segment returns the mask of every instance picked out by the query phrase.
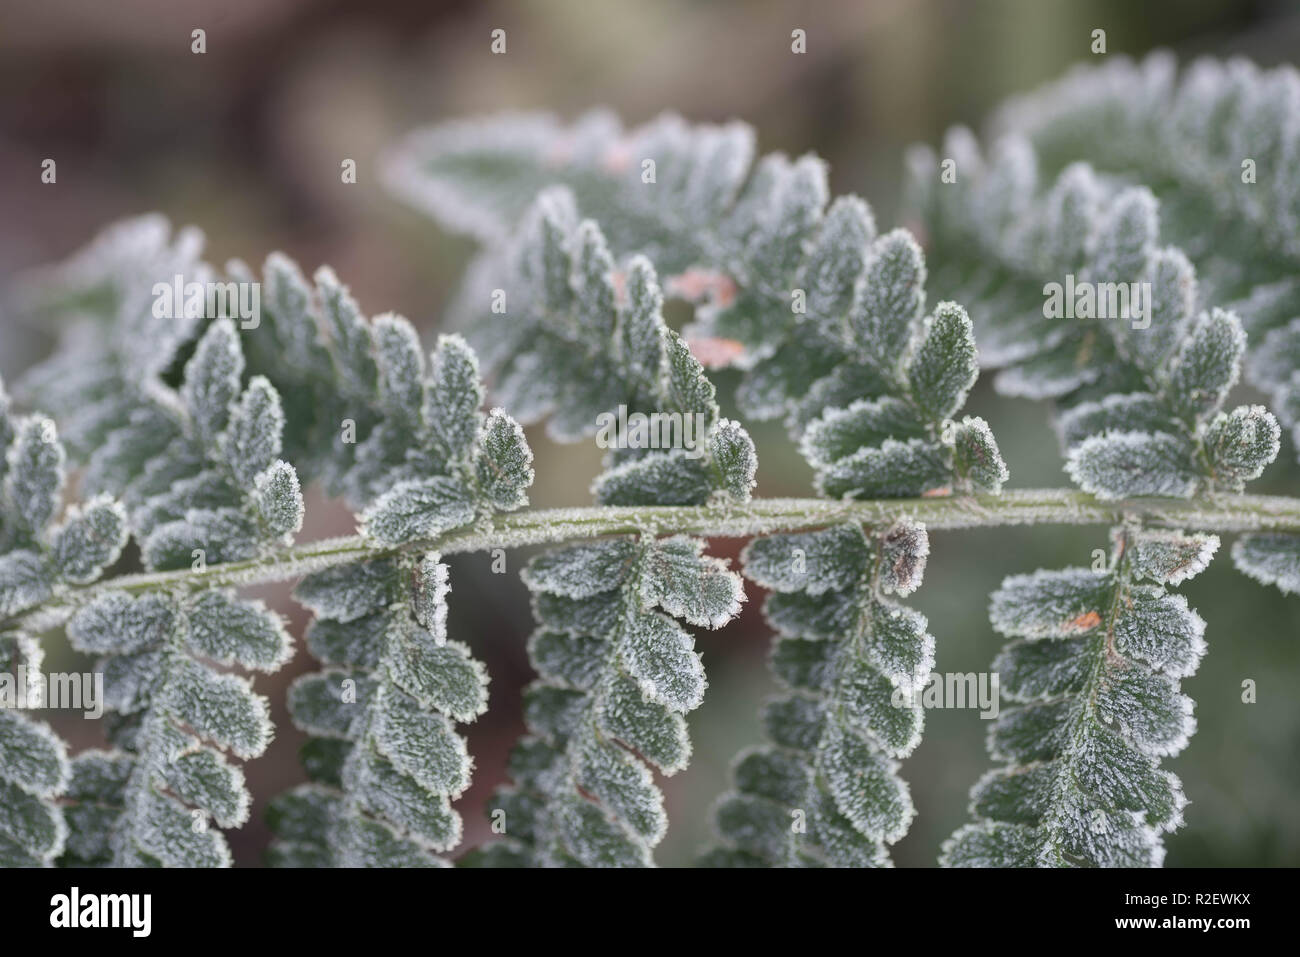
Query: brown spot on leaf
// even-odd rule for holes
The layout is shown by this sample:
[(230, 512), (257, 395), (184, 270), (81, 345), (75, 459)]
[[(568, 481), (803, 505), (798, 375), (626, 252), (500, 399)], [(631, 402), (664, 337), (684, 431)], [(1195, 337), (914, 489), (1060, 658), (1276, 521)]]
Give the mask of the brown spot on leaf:
[(1093, 628), (1101, 624), (1102, 619), (1098, 612), (1094, 611), (1088, 611), (1067, 622), (1064, 626), (1066, 630), (1073, 631), (1085, 631)]

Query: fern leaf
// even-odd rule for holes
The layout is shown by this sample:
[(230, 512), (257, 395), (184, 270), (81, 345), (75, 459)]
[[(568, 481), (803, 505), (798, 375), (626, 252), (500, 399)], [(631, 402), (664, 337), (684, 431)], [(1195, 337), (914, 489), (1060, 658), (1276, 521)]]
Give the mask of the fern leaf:
[[(1246, 336), (1234, 312), (1203, 308), (1205, 289), (1198, 292), (1196, 271), (1181, 250), (1157, 246), (1161, 230), (1155, 197), (1141, 186), (1115, 191), (1082, 164), (1072, 164), (1044, 191), (1038, 188), (1038, 162), (1030, 144), (1013, 137), (998, 143), (986, 165), (969, 133), (952, 130), (941, 151), (958, 165), (956, 182), (940, 182), (938, 155), (921, 148), (912, 153), (912, 190), (931, 237), (939, 277), (954, 282), (973, 301), (991, 363), (1009, 366), (997, 376), (998, 389), (1011, 394), (1058, 399), (1066, 408), (1059, 424), (1069, 474), (1085, 490), (1104, 498), (1150, 495), (1188, 496), (1207, 488), (1238, 490), (1275, 457), (1278, 428), (1271, 413), (1257, 406), (1221, 412), (1228, 393), (1237, 382), (1246, 348)], [(1123, 315), (1095, 318), (1103, 302), (1134, 286), (1145, 282), (1149, 300)], [(1070, 296), (1077, 276), (1081, 296), (1095, 295), (1097, 310), (1074, 318), (1051, 314), (1051, 297)], [(1013, 211), (1005, 208), (1011, 197), (1025, 197)], [(973, 266), (972, 253), (987, 261)]]
[[(273, 802), (268, 819), (278, 839), (270, 853), (270, 862), (292, 866), (309, 859), (316, 866), (442, 866), (447, 862), (438, 855), (458, 844), (463, 826), (449, 802), (468, 786), (471, 763), (466, 746), (452, 722), (474, 720), (486, 707), (486, 673), (464, 645), (445, 640), (446, 567), (433, 554), (417, 561), (383, 560), (345, 566), (306, 577), (296, 596), (317, 614), (307, 634), (308, 649), (327, 669), (298, 679), (290, 690), (290, 712), (296, 724), (314, 738), (302, 755), (315, 782), (281, 796)], [(428, 631), (416, 617), (443, 623), (439, 634)], [(316, 823), (302, 828), (304, 818)]]
[[(1184, 281), (1172, 292), (1186, 300), (1220, 304), (1239, 315), (1253, 349), (1245, 371), (1251, 384), (1271, 394), (1273, 408), (1291, 428), (1300, 427), (1299, 354), (1294, 347), (1296, 314), (1300, 312), (1300, 285), (1294, 277), (1300, 254), (1293, 228), (1300, 214), (1300, 188), (1293, 161), (1300, 135), (1300, 77), (1290, 65), (1266, 70), (1242, 60), (1197, 59), (1181, 71), (1170, 54), (1160, 50), (1137, 62), (1119, 55), (1100, 67), (1073, 70), (1060, 80), (1005, 104), (994, 125), (1000, 136), (1015, 138), (1034, 154), (1035, 165), (1050, 174), (1083, 159), (1108, 176), (1151, 183), (1161, 204), (1164, 237), (1182, 248), (1201, 274), (1199, 284)], [(932, 200), (948, 201), (954, 191), (949, 185), (927, 189)], [(1158, 349), (1158, 336), (1131, 336)], [(1162, 276), (1151, 275), (1159, 297)], [(945, 146), (946, 157), (958, 155)]]
[[(459, 844), (463, 824), (449, 803), (469, 785), (470, 757), (453, 723), (472, 721), (486, 709), (486, 673), (464, 645), (447, 638), (448, 570), (436, 554), (402, 554), (312, 573), (300, 582), (295, 596), (316, 615), (307, 635), (308, 648), (326, 670), (298, 678), (289, 694), (293, 721), (313, 737), (302, 756), (314, 783), (283, 795), (273, 804), (270, 819), (279, 840), (269, 853), (272, 863), (344, 866), (443, 866), (448, 861), (439, 855)], [(380, 545), (399, 545), (467, 525), (482, 516), (523, 505), (533, 477), (532, 456), (518, 425), (498, 409), (484, 416), (476, 356), (458, 336), (443, 336), (427, 364), (410, 325), (389, 316), (374, 323), (377, 350), (373, 355), (381, 402), (405, 422), (403, 461), (410, 474), (383, 492), (361, 517), (365, 535)], [(353, 342), (363, 339), (362, 327), (353, 325)], [(397, 420), (389, 418), (377, 428), (388, 429)], [(303, 830), (304, 819), (320, 826)]]
[(771, 743), (741, 755), (734, 768), (735, 790), (719, 799), (714, 822), (723, 844), (701, 860), (708, 866), (887, 866), (886, 846), (904, 836), (914, 814), (908, 787), (897, 775), (897, 762), (919, 743), (924, 717), (918, 693), (934, 665), (934, 643), (924, 617), (888, 597), (907, 594), (919, 585), (929, 550), (923, 526), (902, 524), (876, 536), (857, 525), (836, 526), (819, 532), (773, 535), (753, 541), (742, 556), (746, 577), (771, 590), (764, 612), (779, 635), (770, 664), (788, 693), (765, 706), (764, 723)]
[(36, 682), (41, 676), (42, 651), (18, 617), (71, 586), (93, 583), (119, 556), (127, 540), (127, 514), (120, 503), (104, 495), (67, 507), (61, 521), (57, 521), (65, 484), (65, 453), (53, 421), (39, 415), (22, 417), (12, 414), (8, 397), (0, 383), (0, 570), (0, 788), (4, 793), (0, 815), (0, 860), (7, 866), (46, 866), (64, 852), (68, 831), (60, 801), (70, 776), (66, 745), (48, 727), (18, 712), (28, 699), (28, 689), (18, 687), (18, 681)]
[(1243, 536), (1234, 545), (1232, 551), (1233, 562), (1238, 569), (1261, 583), (1274, 585), (1287, 594), (1300, 593), (1300, 536), (1281, 534), (1252, 534)]
[(41, 656), (39, 646), (30, 638), (20, 633), (0, 631), (0, 664), (3, 668), (3, 705), (0, 709), (0, 791), (4, 796), (0, 813), (0, 867), (45, 866), (63, 851), (67, 834), (63, 811), (56, 801), (66, 790), (70, 773), (65, 744), (45, 725), (29, 719), (17, 710), (18, 695), (27, 691), (16, 687), (17, 680), (31, 681), (39, 676)]
[[(860, 371), (869, 372), (870, 385), (861, 386), (867, 395), (840, 406), (831, 404), (805, 425), (800, 450), (817, 471), (816, 484), (823, 494), (838, 497), (899, 497), (983, 490), (998, 492), (1008, 476), (987, 423), (969, 416), (953, 422), (977, 376), (976, 351), (969, 318), (958, 304), (941, 302), (931, 315), (922, 318), (924, 267), (919, 249), (908, 234), (897, 230), (874, 244), (848, 310), (847, 337), (840, 342), (858, 354), (809, 389), (809, 400), (818, 395), (818, 386), (838, 380), (862, 385)], [(820, 398), (832, 400), (834, 393), (822, 393)], [(779, 354), (789, 359), (788, 348)]]
[[(557, 314), (593, 315), (618, 298), (591, 278), (615, 262), (577, 212), (600, 219), (617, 254), (632, 257), (621, 271), (632, 311), (620, 323), (635, 330), (642, 313), (638, 253), (670, 277), (669, 293), (697, 302), (696, 319), (685, 335), (702, 362), (745, 369), (738, 397), (743, 412), (758, 418), (784, 417), (795, 436), (813, 421), (866, 399), (899, 395), (912, 415), (905, 432), (923, 432), (932, 444), (879, 446), (825, 478), (827, 492), (909, 495), (942, 488), (945, 468), (962, 467), (956, 486), (998, 489), (1004, 479), (991, 434), (963, 430), (964, 456), (940, 441), (941, 426), (960, 406), (975, 376), (973, 341), (954, 307), (942, 306), (922, 328), (925, 268), (918, 248), (902, 230), (878, 238), (870, 209), (855, 196), (829, 200), (824, 163), (814, 157), (768, 156), (752, 167), (752, 134), (746, 127), (688, 127), (672, 116), (624, 134), (606, 114), (591, 114), (566, 131), (548, 116), (452, 124), (414, 134), (391, 158), (388, 184), (398, 195), (456, 229), (466, 230), (490, 244), (462, 291), (458, 313), (482, 331), (482, 345), (502, 372), (503, 401), (527, 419), (551, 414), (551, 434), (575, 439), (605, 409), (636, 402), (603, 385), (612, 377), (601, 330)], [(659, 504), (689, 504), (708, 494), (708, 475), (679, 455), (629, 465), (622, 461), (596, 488), (602, 502), (631, 505), (645, 500), (653, 482), (665, 488)], [(492, 297), (534, 305), (556, 344), (521, 328), (519, 310)], [(631, 362), (627, 352), (613, 359), (630, 386), (654, 364)], [(631, 156), (653, 161), (664, 177), (652, 182), (627, 165)], [(540, 368), (575, 370), (540, 383)], [(519, 200), (530, 188), (542, 193), (531, 208)], [(477, 178), (478, 163), (491, 163), (492, 181)], [(985, 457), (990, 467), (977, 469), (970, 457)]]
[(1180, 826), (1186, 800), (1177, 777), (1159, 767), (1159, 758), (1181, 752), (1195, 727), (1191, 699), (1180, 693), (1178, 681), (1194, 672), (1205, 650), (1203, 621), (1164, 586), (1185, 580), (1204, 568), (1219, 543), (1213, 536), (1117, 528), (1110, 566), (1103, 573), (1079, 568), (1011, 576), (993, 596), (989, 613), (995, 629), (1013, 639), (994, 664), (1003, 694), (1019, 704), (1001, 712), (989, 736), (990, 751), (1007, 765), (986, 775), (971, 792), (974, 823), (961, 828), (943, 847), (942, 863), (951, 866), (1159, 866), (1163, 858), (1162, 835)]
[(615, 539), (552, 550), (533, 559), (523, 573), (540, 627), (529, 640), (529, 655), (540, 676), (525, 693), (525, 716), (530, 734), (516, 746), (509, 762), (513, 785), (497, 792), (489, 806), (496, 831), (506, 838), (471, 856), (466, 864), (477, 866), (641, 866), (652, 864), (652, 850), (668, 828), (662, 797), (647, 763), (668, 775), (685, 768), (691, 752), (684, 715), (700, 705), (707, 681), (692, 637), (675, 619), (717, 629), (737, 614), (744, 595), (741, 580), (720, 561), (702, 554), (703, 543), (682, 536), (658, 540)]
[[(67, 632), (74, 649), (103, 657), (97, 668), (105, 673), (106, 705), (118, 717), (112, 736), (115, 751), (78, 756), (72, 791), (74, 832), (66, 863), (110, 862), (118, 866), (227, 866), (230, 852), (217, 827), (239, 827), (246, 821), (250, 800), (241, 770), (229, 763), (222, 751), (246, 759), (262, 754), (272, 738), (268, 704), (242, 676), (214, 671), (196, 655), (263, 671), (278, 667), (290, 654), (290, 641), (280, 619), (259, 603), (241, 600), (226, 592), (201, 592), (189, 597), (107, 591), (80, 608), (68, 622)], [(104, 839), (80, 831), (86, 826), (105, 830)], [(82, 772), (91, 778), (77, 783)]]
[(601, 230), (591, 221), (578, 222), (570, 194), (548, 189), (530, 207), (513, 241), (489, 255), (462, 292), (462, 311), (473, 316), (473, 334), (490, 368), (497, 372), (497, 398), (526, 424), (546, 419), (548, 434), (559, 441), (574, 441), (594, 435), (607, 450), (606, 470), (593, 487), (599, 501), (606, 504), (701, 504), (719, 490), (742, 502), (750, 495), (756, 463), (751, 440), (740, 425), (720, 417), (714, 388), (684, 341), (667, 327), (662, 316), (662, 296), (653, 266), (639, 256), (616, 268)]

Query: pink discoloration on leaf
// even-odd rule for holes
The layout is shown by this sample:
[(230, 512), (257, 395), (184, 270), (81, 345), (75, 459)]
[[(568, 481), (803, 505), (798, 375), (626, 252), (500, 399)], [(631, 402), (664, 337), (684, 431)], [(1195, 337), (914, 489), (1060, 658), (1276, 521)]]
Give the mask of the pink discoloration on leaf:
[(711, 369), (724, 368), (735, 362), (745, 351), (744, 344), (736, 340), (716, 337), (688, 339), (687, 343), (693, 356), (705, 367)]

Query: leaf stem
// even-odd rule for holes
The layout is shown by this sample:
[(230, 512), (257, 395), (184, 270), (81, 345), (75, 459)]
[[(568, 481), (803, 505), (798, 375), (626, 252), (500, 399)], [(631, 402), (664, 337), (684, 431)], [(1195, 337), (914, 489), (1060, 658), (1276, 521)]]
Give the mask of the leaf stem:
[(849, 520), (884, 527), (904, 518), (921, 522), (930, 530), (1040, 524), (1081, 526), (1120, 523), (1126, 514), (1140, 517), (1149, 524), (1222, 532), (1269, 531), (1300, 533), (1300, 499), (1281, 496), (1213, 494), (1190, 499), (1144, 498), (1108, 501), (1071, 489), (1026, 489), (979, 495), (858, 501), (802, 498), (759, 498), (746, 503), (696, 506), (602, 507), (544, 509), (502, 514), (433, 539), (412, 541), (399, 546), (379, 546), (359, 535), (316, 541), (257, 558), (192, 569), (131, 574), (61, 591), (52, 601), (19, 619), (22, 626), (38, 630), (55, 626), (87, 598), (107, 590), (141, 591), (247, 585), (285, 580), (331, 567), (413, 551), (452, 554), (520, 547), (617, 534), (688, 534), (706, 537), (745, 538), (768, 533), (822, 527)]

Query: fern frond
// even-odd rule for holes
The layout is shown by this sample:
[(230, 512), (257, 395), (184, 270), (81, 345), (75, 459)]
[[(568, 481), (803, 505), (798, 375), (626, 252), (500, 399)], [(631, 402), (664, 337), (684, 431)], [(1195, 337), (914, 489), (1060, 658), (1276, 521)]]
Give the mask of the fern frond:
[(132, 417), (141, 405), (148, 405), (148, 392), (176, 362), (202, 326), (202, 319), (182, 311), (163, 321), (154, 316), (155, 284), (181, 276), (184, 282), (205, 282), (213, 278), (213, 270), (201, 258), (204, 240), (201, 231), (191, 227), (174, 232), (164, 216), (147, 215), (114, 223), (67, 261), (29, 275), (16, 292), (17, 308), (45, 328), (58, 329), (58, 347), (52, 356), (29, 370), (18, 385), (18, 394), (31, 406), (43, 409), (58, 421), (72, 457), (83, 463)]
[(741, 755), (734, 767), (735, 790), (719, 799), (714, 824), (725, 845), (702, 858), (704, 866), (888, 866), (887, 847), (905, 834), (915, 813), (907, 786), (898, 775), (897, 759), (908, 756), (920, 741), (924, 718), (919, 694), (934, 666), (934, 642), (923, 616), (894, 600), (919, 588), (929, 548), (925, 527), (904, 522), (879, 535), (852, 523), (817, 532), (775, 535), (753, 541), (742, 555), (746, 577), (771, 590), (764, 613), (778, 635), (770, 664), (788, 693), (765, 704), (763, 719), (769, 743)]
[[(674, 118), (655, 122), (616, 142), (618, 125), (602, 113), (565, 132), (550, 118), (450, 125), (416, 134), (396, 154), (390, 183), (397, 193), (455, 228), (467, 229), (492, 244), (473, 268), (459, 300), (461, 320), (474, 322), (501, 373), (503, 402), (528, 419), (552, 413), (550, 431), (574, 439), (639, 384), (636, 368), (619, 373), (618, 341), (608, 324), (617, 293), (605, 279), (589, 290), (589, 274), (609, 275), (616, 261), (592, 226), (578, 226), (578, 211), (601, 219), (618, 256), (646, 256), (671, 277), (668, 292), (698, 303), (686, 340), (702, 362), (745, 370), (737, 398), (746, 415), (785, 419), (794, 436), (824, 417), (829, 431), (864, 433), (853, 446), (860, 460), (837, 463), (833, 449), (809, 449), (827, 492), (899, 495), (979, 487), (997, 490), (1005, 477), (988, 426), (971, 418), (945, 429), (974, 380), (974, 346), (961, 308), (943, 303), (923, 322), (925, 266), (915, 242), (902, 230), (878, 238), (870, 208), (854, 196), (830, 202), (824, 163), (809, 155), (793, 163), (776, 154), (750, 167), (752, 135), (745, 127), (687, 127)], [(634, 313), (645, 260), (633, 257), (619, 273)], [(653, 157), (663, 179), (644, 183), (640, 173), (610, 162)], [(540, 369), (591, 370), (576, 383), (567, 372), (542, 386)], [(520, 199), (529, 186), (564, 185), (544, 192), (526, 212)], [(579, 145), (571, 152), (563, 145), (570, 134)], [(520, 323), (518, 301), (529, 312)]]
[[(993, 361), (1010, 364), (996, 379), (1006, 393), (1055, 398), (1068, 408), (1059, 424), (1071, 476), (1085, 489), (1110, 499), (1138, 495), (1188, 496), (1205, 489), (1239, 489), (1277, 455), (1279, 428), (1271, 413), (1256, 405), (1220, 412), (1225, 398), (1238, 379), (1247, 340), (1235, 315), (1218, 309), (1197, 313), (1196, 272), (1180, 250), (1156, 248), (1159, 229), (1154, 198), (1141, 186), (1108, 192), (1085, 165), (1071, 165), (1045, 193), (1037, 192), (1033, 151), (1023, 141), (1004, 141), (986, 170), (968, 133), (951, 132), (943, 152), (958, 155), (956, 183), (940, 182), (937, 155), (921, 150), (913, 153), (913, 183), (923, 200), (938, 267), (953, 280), (972, 268), (966, 286), (996, 343), (1001, 333), (1014, 348), (994, 349)], [(1045, 316), (1046, 282), (1059, 284), (1075, 273), (1086, 284), (1145, 282), (1152, 292), (1143, 317), (1092, 320)], [(992, 265), (971, 266), (973, 252), (987, 256)], [(992, 325), (993, 315), (1010, 322)]]
[[(1109, 57), (1103, 66), (1074, 69), (1061, 80), (1005, 104), (992, 125), (998, 136), (1014, 142), (1020, 168), (1036, 166), (1044, 176), (1077, 167), (1078, 160), (1090, 163), (1107, 182), (1139, 180), (1149, 186), (1160, 201), (1163, 239), (1181, 248), (1198, 269), (1200, 303), (1215, 303), (1239, 315), (1253, 349), (1245, 370), (1250, 383), (1270, 394), (1274, 408), (1287, 424), (1300, 429), (1300, 286), (1295, 274), (1300, 255), (1295, 226), (1300, 220), (1300, 75), (1289, 65), (1265, 71), (1244, 60), (1197, 59), (1179, 74), (1174, 58), (1161, 50), (1136, 63), (1125, 56)], [(959, 185), (964, 175), (982, 176), (968, 135), (944, 145), (945, 157), (956, 159)], [(1014, 200), (1013, 171), (1006, 169), (991, 174), (1001, 180), (1001, 196), (1021, 206), (1006, 213), (1025, 213), (1028, 200)]]
[(439, 854), (459, 844), (463, 824), (449, 803), (469, 785), (472, 760), (453, 722), (471, 721), (487, 708), (486, 671), (464, 644), (447, 641), (445, 599), (448, 589), (446, 568), (434, 554), (416, 560), (392, 559), (347, 566), (306, 577), (295, 594), (317, 615), (307, 634), (308, 649), (327, 669), (298, 678), (290, 690), (289, 707), (295, 724), (312, 736), (302, 755), (313, 782), (275, 799), (267, 817), (278, 838), (269, 859), (279, 866), (446, 866)]
[(0, 819), (0, 859), (6, 866), (47, 864), (63, 852), (67, 831), (63, 811), (57, 802), (70, 780), (65, 745), (48, 727), (21, 714), (17, 708), (46, 705), (28, 689), (40, 683), (42, 652), (39, 643), (25, 631), (18, 616), (75, 586), (93, 582), (117, 560), (127, 540), (127, 515), (120, 503), (104, 495), (68, 507), (57, 522), (66, 481), (64, 449), (53, 422), (41, 415), (19, 416), (11, 412), (9, 399), (0, 382), (0, 790), (5, 791)]
[(560, 441), (575, 441), (595, 435), (607, 450), (606, 469), (593, 488), (602, 504), (702, 504), (717, 490), (741, 502), (749, 497), (756, 463), (751, 441), (742, 426), (721, 417), (712, 383), (680, 337), (662, 319), (662, 296), (654, 268), (642, 256), (617, 269), (600, 228), (593, 221), (578, 221), (572, 196), (564, 190), (546, 190), (528, 210), (513, 242), (488, 254), (461, 293), (472, 335), (496, 375), (495, 392), (500, 401), (526, 424), (546, 419), (548, 435)]
[(1216, 536), (1158, 532), (1126, 527), (1116, 529), (1110, 565), (1104, 572), (1075, 568), (1008, 577), (993, 596), (989, 614), (996, 630), (1013, 639), (994, 664), (1004, 694), (1019, 705), (1002, 711), (989, 735), (990, 752), (1007, 766), (986, 775), (972, 790), (971, 813), (978, 821), (962, 828), (943, 846), (942, 863), (948, 866), (1159, 866), (1163, 858), (1162, 835), (1180, 826), (1186, 801), (1178, 777), (1159, 768), (1159, 758), (1182, 751), (1195, 727), (1192, 700), (1179, 692), (1179, 681), (1194, 672), (1205, 650), (1204, 621), (1165, 586), (1190, 578), (1205, 567), (1218, 545)]
[[(1103, 66), (1077, 70), (1036, 92), (1009, 101), (995, 119), (995, 128), (1027, 138), (1045, 169), (1058, 169), (1073, 160), (1085, 159), (1108, 174), (1138, 178), (1150, 185), (1162, 203), (1165, 235), (1185, 249), (1200, 271), (1200, 301), (1221, 303), (1239, 315), (1252, 343), (1244, 371), (1248, 382), (1270, 395), (1272, 409), (1291, 430), (1295, 453), (1300, 456), (1300, 283), (1295, 276), (1300, 257), (1297, 225), (1300, 221), (1300, 75), (1290, 66), (1264, 70), (1245, 60), (1198, 59), (1179, 72), (1174, 57), (1160, 50), (1137, 63), (1125, 57), (1109, 58)], [(1271, 536), (1243, 541), (1233, 552), (1236, 565), (1264, 582), (1282, 584), (1286, 573), (1265, 571), (1297, 561), (1300, 539)]]
[[(449, 803), (469, 785), (471, 760), (454, 723), (472, 721), (487, 708), (486, 671), (464, 644), (446, 640), (448, 570), (435, 553), (417, 559), (405, 553), (310, 574), (300, 583), (295, 596), (317, 615), (307, 634), (308, 649), (327, 669), (296, 680), (289, 695), (294, 722), (313, 737), (302, 756), (314, 783), (280, 797), (272, 807), (270, 821), (279, 839), (271, 853), (273, 863), (294, 866), (441, 866), (448, 862), (438, 855), (460, 843), (462, 821)], [(379, 546), (401, 545), (471, 523), (484, 516), (522, 506), (533, 478), (532, 455), (517, 424), (498, 409), (484, 416), (476, 356), (458, 336), (442, 337), (427, 366), (406, 323), (381, 319), (374, 330), (380, 399), (394, 416), (403, 415), (402, 458), (397, 479), (362, 516), (363, 533)]]
[[(537, 195), (549, 185), (567, 186), (581, 197), (583, 215), (607, 225), (611, 242), (620, 255), (643, 251), (668, 275), (701, 261), (717, 261), (720, 252), (744, 236), (739, 223), (726, 223), (746, 202), (742, 189), (754, 158), (754, 133), (746, 123), (691, 126), (671, 113), (635, 129), (624, 130), (616, 117), (605, 111), (591, 111), (568, 127), (548, 114), (510, 114), (479, 120), (453, 122), (413, 133), (387, 157), (385, 181), (391, 192), (453, 229), (495, 246), (510, 237)], [(654, 182), (646, 182), (645, 159), (654, 161)]]
[[(118, 751), (74, 762), (75, 797), (68, 814), (74, 828), (64, 860), (71, 863), (163, 864), (173, 866), (228, 865), (226, 841), (211, 825), (238, 827), (247, 817), (249, 800), (240, 771), (225, 760), (222, 749), (247, 759), (263, 752), (271, 737), (267, 703), (242, 678), (213, 669), (208, 660), (273, 671), (289, 657), (289, 639), (277, 615), (225, 591), (151, 592), (135, 597), (120, 591), (102, 591), (76, 609), (66, 628), (75, 649), (104, 657), (97, 669), (105, 674), (105, 707), (115, 714), (111, 737)], [(302, 522), (302, 497), (293, 468), (279, 459), (283, 419), (275, 390), (258, 377), (241, 390), (243, 359), (234, 325), (221, 319), (209, 327), (186, 364), (179, 389), (172, 389), (157, 378), (129, 396), (134, 409), (91, 455), (82, 486), (123, 491), (127, 509), (103, 497), (70, 514), (45, 547), (65, 580), (87, 583), (116, 558), (126, 540), (128, 522), (142, 543), (142, 559), (151, 568), (175, 568), (265, 555), (287, 544)], [(7, 518), (5, 528), (29, 539), (52, 514), (62, 480), (62, 457), (51, 423), (33, 419), (24, 424), (8, 459), (6, 497), (23, 519)], [(113, 814), (78, 812), (82, 800)]]
[(653, 864), (652, 851), (668, 828), (661, 795), (647, 764), (670, 776), (686, 766), (691, 750), (684, 715), (700, 705), (706, 685), (703, 667), (692, 638), (675, 619), (700, 627), (719, 628), (737, 614), (744, 597), (741, 579), (720, 560), (702, 555), (703, 543), (689, 538), (617, 539), (553, 550), (533, 559), (523, 573), (540, 627), (529, 640), (529, 656), (540, 677), (525, 692), (525, 717), (530, 733), (514, 748), (509, 765), (514, 784), (495, 795), (489, 806), (496, 832), (507, 835), (466, 862), (478, 866), (641, 866)]
[(38, 643), (29, 636), (13, 630), (0, 630), (0, 685), (2, 689), (0, 711), (0, 867), (46, 866), (64, 850), (68, 829), (58, 799), (66, 793), (70, 774), (66, 744), (45, 725), (24, 716), (17, 709), (19, 697), (28, 691), (16, 686), (19, 680), (39, 681), (42, 654)]
[(96, 669), (104, 673), (105, 707), (114, 714), (109, 736), (116, 750), (86, 752), (73, 761), (70, 819), (74, 834), (62, 863), (75, 866), (110, 863), (116, 866), (228, 866), (230, 850), (217, 828), (239, 827), (247, 820), (250, 801), (242, 770), (228, 761), (223, 751), (245, 760), (262, 754), (272, 737), (268, 703), (245, 678), (214, 668), (208, 661), (267, 671), (276, 670), (291, 654), (291, 640), (280, 618), (259, 602), (242, 599), (223, 589), (184, 594), (104, 592), (78, 609), (67, 624), (68, 639), (77, 650), (102, 657)]
[[(955, 303), (943, 302), (922, 322), (919, 317), (920, 292), (900, 305), (894, 295), (903, 286), (919, 283), (919, 274), (908, 267), (906, 276), (876, 277), (858, 288), (877, 290), (887, 301), (852, 313), (867, 324), (857, 340), (865, 344), (860, 367), (877, 375), (877, 387), (839, 408), (833, 405), (807, 424), (800, 451), (815, 469), (818, 492), (833, 497), (874, 498), (999, 491), (1009, 475), (987, 423), (975, 416), (953, 421), (977, 375), (975, 346), (967, 313)], [(906, 249), (912, 267), (920, 267), (920, 255), (911, 238), (898, 232), (896, 247)], [(893, 353), (882, 344), (892, 342)]]
[[(442, 336), (427, 361), (414, 326), (400, 316), (385, 313), (369, 320), (329, 267), (318, 268), (310, 284), (291, 260), (279, 253), (269, 256), (263, 270), (264, 303), (259, 328), (244, 332), (252, 368), (276, 379), (292, 397), (286, 410), (309, 473), (356, 507), (377, 506), (377, 500), (397, 487), (434, 475), (445, 475), (465, 487), (459, 491), (421, 487), (430, 509), (446, 509), (447, 520), (464, 521), (465, 509), (500, 467), (512, 473), (495, 493), (517, 506), (529, 459), (508, 465), (503, 459), (523, 454), (514, 423), (495, 412), (485, 420), (479, 409), (483, 399), (476, 356), (458, 336)], [(243, 282), (256, 281), (253, 272), (236, 261), (227, 268)], [(466, 455), (473, 447), (480, 458), (471, 461)], [(491, 437), (479, 441), (481, 428), (486, 428)], [(395, 527), (381, 534), (404, 534)]]

